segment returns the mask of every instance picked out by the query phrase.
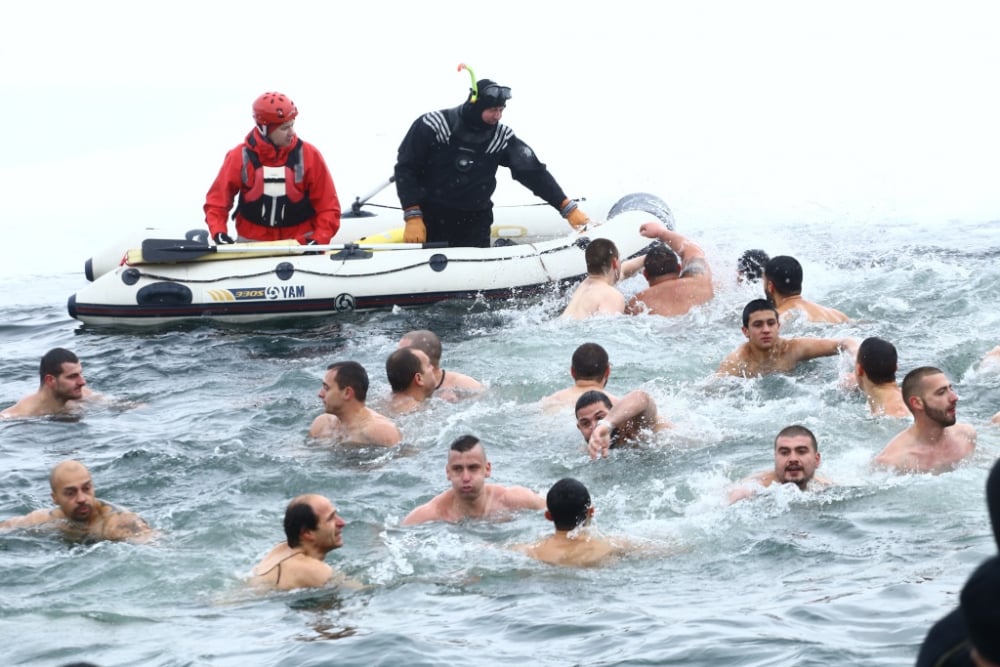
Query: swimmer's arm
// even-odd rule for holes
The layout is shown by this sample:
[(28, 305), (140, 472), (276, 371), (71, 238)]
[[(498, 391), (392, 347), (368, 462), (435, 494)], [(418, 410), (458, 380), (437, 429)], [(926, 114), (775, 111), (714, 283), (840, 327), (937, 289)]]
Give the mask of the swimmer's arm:
[(125, 511), (110, 517), (105, 524), (104, 535), (106, 539), (117, 541), (125, 540), (135, 542), (145, 542), (154, 536), (154, 532), (146, 522), (135, 513)]
[(354, 591), (364, 590), (370, 587), (357, 580), (337, 572), (331, 580), (332, 583), (339, 587)]
[(0, 522), (0, 530), (7, 530), (37, 525), (49, 522), (55, 519), (52, 510), (35, 510), (27, 515), (13, 518)]
[(325, 563), (314, 558), (307, 558), (303, 564), (299, 567), (295, 568), (294, 577), (289, 583), (289, 590), (300, 588), (314, 588), (324, 586), (335, 581), (335, 573), (332, 567)]
[(624, 279), (633, 276), (644, 268), (645, 255), (639, 255), (641, 256), (625, 260), (621, 265), (621, 277)]
[(852, 359), (856, 360), (860, 343), (856, 338), (850, 337), (846, 337), (839, 340), (838, 351), (847, 352)]
[(773, 476), (773, 472), (767, 471), (763, 471), (743, 479), (731, 487), (727, 494), (727, 502), (731, 504), (751, 497), (763, 488), (768, 486), (774, 481)]
[(309, 430), (308, 437), (313, 438), (327, 438), (332, 437), (336, 421), (336, 417), (326, 414), (321, 414), (315, 418)]
[(611, 431), (615, 428), (629, 428), (632, 432), (644, 427), (652, 428), (657, 423), (657, 409), (654, 401), (646, 392), (639, 390), (634, 390), (621, 398), (611, 409), (601, 423), (595, 426), (588, 442), (588, 452), (591, 459), (595, 459), (599, 456), (607, 456), (610, 448)]
[(628, 556), (635, 555), (639, 556), (668, 557), (691, 550), (691, 547), (682, 547), (653, 540), (621, 536), (616, 536), (609, 539), (618, 556)]
[(420, 524), (439, 520), (440, 518), (433, 500), (414, 509), (405, 517), (401, 523), (403, 526)]
[(892, 442), (883, 449), (883, 450), (872, 459), (871, 463), (872, 467), (886, 469), (890, 469), (898, 467), (901, 463), (900, 458)]
[(595, 312), (595, 313), (609, 313), (624, 314), (626, 302), (623, 294), (616, 289), (612, 287), (611, 292), (602, 297)]
[(741, 350), (738, 349), (726, 356), (720, 364), (716, 372), (716, 376), (733, 376), (740, 377), (744, 376), (743, 369), (745, 365), (740, 354)]
[(390, 447), (398, 445), (402, 442), (402, 435), (399, 429), (393, 422), (387, 420), (374, 426), (369, 434), (373, 444)]
[(632, 296), (628, 301), (625, 308), (625, 313), (629, 315), (639, 315), (647, 313), (648, 309), (645, 303), (639, 300), (636, 296)]
[(976, 429), (970, 424), (959, 424), (962, 428), (962, 433), (968, 440), (970, 444), (973, 449), (976, 448), (978, 435)]
[(508, 487), (505, 494), (508, 506), (512, 509), (519, 509), (542, 510), (546, 509), (546, 502), (544, 498), (534, 491), (522, 486)]
[(486, 386), (481, 382), (470, 376), (458, 373), (454, 373), (454, 375), (457, 379), (453, 388), (466, 392), (478, 393), (486, 391)]
[(832, 356), (838, 354), (841, 350), (846, 349), (844, 341), (848, 339), (804, 338), (794, 338), (787, 341), (793, 351), (796, 361), (804, 361), (819, 357)]

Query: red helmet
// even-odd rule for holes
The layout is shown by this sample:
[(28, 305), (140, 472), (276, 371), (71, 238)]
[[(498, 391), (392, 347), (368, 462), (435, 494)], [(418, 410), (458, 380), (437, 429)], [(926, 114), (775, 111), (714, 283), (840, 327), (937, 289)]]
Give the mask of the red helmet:
[(266, 92), (257, 98), (253, 105), (253, 115), (255, 123), (270, 128), (279, 126), (295, 118), (299, 114), (295, 105), (285, 94), (274, 92)]

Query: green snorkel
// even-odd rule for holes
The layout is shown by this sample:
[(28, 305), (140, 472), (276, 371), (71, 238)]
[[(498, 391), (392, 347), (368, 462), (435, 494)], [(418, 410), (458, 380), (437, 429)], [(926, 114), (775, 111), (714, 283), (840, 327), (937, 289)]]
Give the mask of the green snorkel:
[(468, 66), (464, 63), (460, 63), (458, 66), (457, 71), (467, 70), (471, 80), (471, 89), (472, 93), (469, 101), (474, 104), (478, 98), (478, 89), (476, 77), (472, 68)]

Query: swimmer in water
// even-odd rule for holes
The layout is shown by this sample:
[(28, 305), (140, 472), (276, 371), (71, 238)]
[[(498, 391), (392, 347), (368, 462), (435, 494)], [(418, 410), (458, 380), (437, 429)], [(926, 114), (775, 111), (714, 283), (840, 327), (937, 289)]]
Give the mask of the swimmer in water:
[(775, 438), (774, 447), (774, 470), (760, 472), (743, 480), (729, 492), (728, 502), (732, 503), (751, 496), (759, 490), (775, 483), (782, 484), (793, 484), (803, 491), (823, 488), (831, 484), (830, 480), (816, 475), (816, 471), (820, 464), (821, 457), (815, 435), (806, 427), (799, 425), (791, 425), (782, 429)]
[(280, 590), (321, 587), (333, 582), (355, 587), (359, 585), (336, 572), (324, 561), (327, 553), (344, 545), (342, 533), (345, 523), (329, 499), (317, 494), (306, 494), (294, 498), (286, 508), (284, 519), (285, 541), (275, 546), (253, 569), (248, 583), (255, 588)]
[(79, 461), (67, 460), (55, 465), (50, 474), (51, 498), (58, 508), (37, 510), (25, 516), (6, 520), (0, 523), (0, 530), (29, 527), (53, 527), (61, 531), (67, 537), (74, 539), (89, 539), (142, 542), (153, 536), (153, 530), (137, 515), (96, 498), (94, 485), (89, 470)]

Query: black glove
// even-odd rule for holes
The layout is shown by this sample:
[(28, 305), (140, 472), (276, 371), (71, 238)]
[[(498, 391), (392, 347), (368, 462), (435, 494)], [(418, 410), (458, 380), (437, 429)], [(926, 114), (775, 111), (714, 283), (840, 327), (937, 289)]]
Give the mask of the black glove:
[[(301, 254), (305, 255), (318, 255), (323, 254), (324, 251), (318, 250), (316, 251), (306, 251)], [(314, 246), (319, 244), (313, 239), (310, 239), (306, 241), (304, 245), (309, 246)]]
[(219, 232), (214, 235), (213, 239), (217, 245), (222, 245), (233, 244), (234, 240), (225, 232)]

